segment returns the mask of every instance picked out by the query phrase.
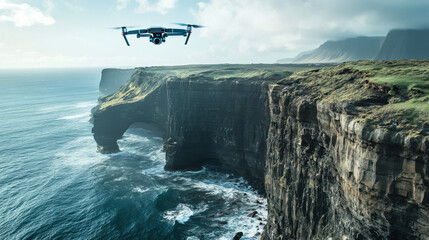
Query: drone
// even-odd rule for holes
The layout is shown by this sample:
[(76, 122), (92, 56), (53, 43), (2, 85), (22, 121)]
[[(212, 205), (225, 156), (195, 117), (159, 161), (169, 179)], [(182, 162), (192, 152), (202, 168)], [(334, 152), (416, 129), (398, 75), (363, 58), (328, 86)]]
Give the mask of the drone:
[(192, 24), (174, 23), (181, 26), (185, 26), (188, 28), (184, 29), (174, 28), (154, 27), (146, 28), (147, 29), (128, 30), (128, 28), (137, 28), (134, 26), (129, 26), (115, 27), (111, 29), (122, 29), (122, 35), (127, 45), (130, 46), (129, 42), (126, 35), (135, 35), (139, 38), (144, 37), (149, 37), (149, 41), (155, 44), (155, 45), (159, 45), (166, 41), (166, 37), (173, 36), (182, 36), (186, 37), (185, 46), (188, 42), (192, 32), (192, 28), (201, 28), (205, 26)]

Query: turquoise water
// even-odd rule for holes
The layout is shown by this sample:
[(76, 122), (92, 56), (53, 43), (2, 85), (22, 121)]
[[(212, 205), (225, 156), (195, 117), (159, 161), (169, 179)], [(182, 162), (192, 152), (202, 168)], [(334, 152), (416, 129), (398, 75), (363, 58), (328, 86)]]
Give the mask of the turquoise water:
[[(159, 133), (141, 128), (130, 129), (119, 142), (122, 152), (105, 156), (96, 152), (96, 145), (91, 134), (90, 111), (96, 104), (99, 96), (98, 87), (101, 69), (67, 69), (63, 70), (0, 70), (0, 239), (193, 239), (231, 239), (238, 230), (245, 233), (244, 239), (258, 239), (266, 219), (265, 201), (252, 190), (243, 179), (237, 178), (210, 168), (205, 168), (198, 172), (173, 173), (164, 171), (164, 154), (161, 150), (163, 141)], [(246, 216), (255, 209), (260, 213), (254, 218)]]

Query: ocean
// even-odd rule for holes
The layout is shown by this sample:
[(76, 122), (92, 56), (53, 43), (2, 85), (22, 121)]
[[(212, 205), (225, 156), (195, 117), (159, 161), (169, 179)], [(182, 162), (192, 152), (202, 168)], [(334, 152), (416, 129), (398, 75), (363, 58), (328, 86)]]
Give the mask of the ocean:
[[(197, 172), (167, 172), (163, 170), (165, 156), (162, 150), (163, 141), (158, 131), (141, 128), (130, 128), (118, 143), (122, 151), (116, 154), (104, 155), (96, 152), (96, 145), (91, 132), (90, 113), (100, 95), (98, 91), (101, 69), (47, 69), (43, 70), (0, 70), (0, 239), (185, 239), (189, 240), (206, 239), (230, 239), (239, 231), (244, 233), (243, 239), (259, 239), (266, 221), (266, 200), (248, 185), (246, 181), (208, 166)], [(253, 219), (247, 215), (255, 210), (259, 213)]]

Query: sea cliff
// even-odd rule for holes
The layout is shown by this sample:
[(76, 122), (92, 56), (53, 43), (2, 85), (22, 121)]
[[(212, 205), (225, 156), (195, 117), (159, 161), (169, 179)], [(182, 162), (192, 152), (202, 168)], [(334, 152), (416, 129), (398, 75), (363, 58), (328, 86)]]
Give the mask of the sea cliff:
[(429, 84), (429, 61), (363, 61), (343, 64), (338, 66), (321, 68), (305, 65), (201, 65), (181, 67), (157, 67), (136, 69), (128, 82), (113, 94), (101, 98), (101, 103), (93, 111), (93, 133), (100, 152), (109, 153), (120, 151), (117, 142), (132, 123), (140, 122), (153, 123), (164, 131), (164, 145), (167, 170), (190, 170), (197, 169), (206, 164), (214, 164), (227, 171), (243, 176), (262, 193), (266, 192), (268, 203), (268, 221), (262, 239), (312, 239), (316, 238), (385, 239), (389, 238), (410, 239), (424, 239), (429, 237), (429, 220), (428, 216), (429, 198), (428, 154), (429, 150)]
[(124, 69), (108, 68), (102, 70), (100, 83), (99, 86), (99, 90), (101, 93), (106, 95), (111, 94), (117, 91), (130, 77), (133, 73), (135, 69)]
[(429, 156), (428, 90), (429, 82), (428, 61), (405, 61), (383, 62), (366, 62), (348, 63), (335, 67), (298, 73), (273, 85), (269, 88), (270, 124), (267, 142), (267, 151), (265, 181), (268, 203), (268, 221), (264, 239), (345, 239), (427, 239), (429, 235), (429, 219), (428, 215), (429, 197), (429, 177), (427, 172)]
[(93, 112), (94, 125), (93, 129), (94, 137), (98, 145), (98, 150), (103, 153), (111, 153), (119, 151), (117, 141), (132, 124), (139, 122), (153, 123), (165, 132), (164, 137), (165, 141), (164, 148), (166, 152), (166, 170), (194, 170), (199, 169), (206, 164), (212, 164), (244, 177), (263, 194), (264, 190), (263, 184), (267, 135), (269, 123), (268, 100), (268, 84), (289, 76), (293, 71), (305, 69), (312, 66), (302, 65), (287, 67), (280, 65), (197, 65), (195, 66), (138, 68), (134, 73), (128, 83), (112, 95), (100, 98), (101, 103)]

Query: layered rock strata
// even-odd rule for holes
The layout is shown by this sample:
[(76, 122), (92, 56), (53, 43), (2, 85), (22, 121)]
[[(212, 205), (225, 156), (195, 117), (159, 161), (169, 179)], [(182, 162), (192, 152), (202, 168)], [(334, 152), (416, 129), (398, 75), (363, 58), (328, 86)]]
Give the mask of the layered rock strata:
[[(362, 116), (372, 108), (377, 109), (388, 105), (388, 101), (391, 96), (380, 86), (376, 87), (368, 82), (364, 72), (338, 67), (322, 73), (316, 72), (293, 76), (270, 87), (269, 93), (270, 109), (270, 127), (267, 142), (267, 156), (265, 176), (265, 183), (268, 202), (268, 221), (263, 239), (372, 239), (429, 239), (429, 139), (427, 126), (421, 126), (412, 130), (402, 129), (395, 121), (401, 121), (392, 117), (388, 125), (372, 125), (371, 121), (365, 122)], [(345, 84), (356, 83), (356, 92), (351, 89), (332, 88), (331, 92), (324, 94), (314, 88), (324, 89), (322, 85), (317, 86), (312, 79), (320, 79), (341, 81)], [(346, 96), (350, 91), (358, 95), (357, 91), (368, 92), (357, 99), (324, 99), (336, 91)]]

